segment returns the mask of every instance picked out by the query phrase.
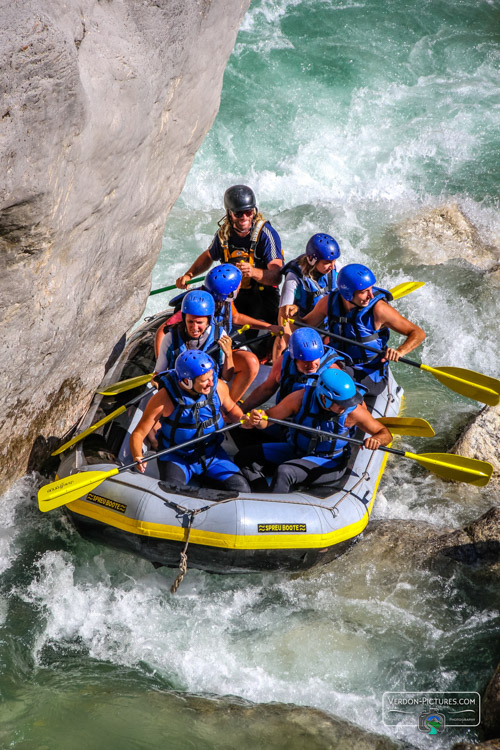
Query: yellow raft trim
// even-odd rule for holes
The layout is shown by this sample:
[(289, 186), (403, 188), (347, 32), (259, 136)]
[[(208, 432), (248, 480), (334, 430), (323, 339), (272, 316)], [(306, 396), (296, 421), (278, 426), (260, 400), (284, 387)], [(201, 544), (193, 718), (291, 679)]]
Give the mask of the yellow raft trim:
[[(389, 455), (385, 453), (383, 458), (378, 477), (366, 512), (360, 520), (343, 528), (324, 534), (286, 534), (232, 535), (192, 528), (190, 536), (190, 544), (197, 544), (228, 549), (247, 550), (272, 549), (292, 549), (327, 548), (357, 536), (363, 531), (368, 522), (381, 478)], [(80, 500), (77, 500), (66, 506), (74, 513), (88, 517), (126, 532), (159, 539), (167, 539), (172, 541), (185, 542), (187, 537), (187, 529), (163, 524), (156, 524), (122, 516), (111, 510)]]

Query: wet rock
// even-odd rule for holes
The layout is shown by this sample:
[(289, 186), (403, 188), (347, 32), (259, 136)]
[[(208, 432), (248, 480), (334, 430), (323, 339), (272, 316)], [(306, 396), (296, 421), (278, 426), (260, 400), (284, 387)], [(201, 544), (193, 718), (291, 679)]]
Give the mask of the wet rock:
[(450, 452), (489, 462), (494, 466), (494, 472), (489, 484), (489, 490), (498, 491), (500, 487), (500, 455), (498, 449), (500, 438), (500, 405), (493, 407), (486, 406), (468, 422), (459, 438)]
[(0, 391), (1, 395), (0, 468), (3, 489), (27, 469), (29, 457), (53, 436), (63, 436), (87, 404), (90, 395), (101, 380), (108, 355), (142, 314), (150, 287), (151, 276), (160, 248), (166, 217), (181, 190), (194, 157), (217, 112), (224, 69), (249, 0), (236, 0), (229, 14), (226, 0), (105, 0), (0, 0), (3, 33), (0, 43), (2, 94), (0, 117), (0, 151), (2, 167), (0, 190), (0, 257), (3, 265), (0, 281)]
[(477, 229), (464, 214), (457, 204), (447, 204), (421, 214), (401, 224), (396, 232), (409, 258), (414, 258), (416, 262), (432, 265), (441, 264), (453, 259), (462, 259), (485, 271), (497, 270), (500, 259), (500, 248), (486, 243), (481, 238)]
[(479, 518), (459, 530), (448, 529), (443, 532), (432, 525), (414, 521), (393, 520), (373, 522), (364, 533), (361, 544), (368, 544), (380, 550), (385, 548), (392, 558), (410, 559), (413, 564), (428, 564), (430, 560), (440, 556), (446, 556), (467, 564), (483, 562), (488, 563), (500, 561), (500, 508), (493, 507)]
[(473, 743), (473, 744), (461, 742), (453, 745), (451, 750), (500, 750), (500, 739), (495, 739), (489, 741), (477, 743)]
[[(486, 739), (500, 738), (500, 663), (496, 670), (486, 688), (484, 695), (482, 696), (481, 727), (483, 734)], [(500, 749), (500, 740), (497, 740), (498, 746)]]

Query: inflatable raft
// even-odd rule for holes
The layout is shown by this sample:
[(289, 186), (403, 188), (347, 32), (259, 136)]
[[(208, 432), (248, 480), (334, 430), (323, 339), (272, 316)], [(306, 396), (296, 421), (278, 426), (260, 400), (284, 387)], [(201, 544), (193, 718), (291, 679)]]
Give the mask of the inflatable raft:
[[(130, 469), (107, 479), (91, 492), (66, 506), (66, 510), (80, 534), (85, 537), (137, 555), (157, 565), (177, 567), (182, 553), (187, 553), (189, 567), (220, 573), (269, 570), (300, 570), (328, 561), (342, 553), (367, 525), (388, 456), (387, 452), (363, 450), (354, 445), (347, 472), (337, 485), (284, 494), (260, 493), (239, 494), (190, 484), (182, 493), (159, 480), (156, 460), (148, 461), (147, 474)], [(136, 402), (112, 420), (78, 443), (64, 455), (58, 472), (60, 478), (89, 469), (106, 471), (132, 462), (128, 444), (130, 436), (154, 390), (150, 384), (112, 397), (97, 394), (79, 429), (83, 432), (121, 406), (136, 398)], [(168, 315), (163, 313), (146, 320), (133, 334), (120, 358), (108, 373), (100, 389), (105, 391), (107, 384), (152, 373), (155, 364), (154, 346), (155, 336), (160, 326), (164, 326)], [(391, 375), (387, 389), (376, 398), (372, 411), (374, 417), (392, 417), (398, 415), (403, 392)], [(230, 453), (236, 452), (229, 431), (222, 446)], [(252, 440), (252, 431), (248, 431), (248, 441)]]

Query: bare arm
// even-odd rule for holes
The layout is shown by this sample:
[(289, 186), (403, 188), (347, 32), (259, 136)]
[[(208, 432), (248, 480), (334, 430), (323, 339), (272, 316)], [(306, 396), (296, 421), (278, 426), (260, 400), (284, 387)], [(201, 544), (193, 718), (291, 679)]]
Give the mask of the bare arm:
[(385, 356), (382, 361), (396, 361), (402, 356), (404, 356), (412, 351), (422, 343), (426, 336), (424, 330), (404, 317), (387, 303), (381, 300), (376, 304), (374, 312), (374, 322), (377, 329), (384, 327), (388, 327), (397, 333), (406, 336), (405, 340), (398, 348), (388, 348)]
[(375, 420), (367, 409), (361, 406), (357, 406), (355, 410), (348, 416), (347, 423), (349, 426), (356, 425), (365, 432), (369, 433), (371, 437), (365, 439), (363, 446), (371, 450), (376, 450), (381, 446), (387, 446), (392, 440), (392, 435), (386, 426)]
[(208, 249), (201, 254), (197, 258), (186, 273), (179, 277), (176, 281), (176, 285), (178, 288), (185, 289), (189, 283), (191, 279), (203, 273), (209, 269), (213, 262), (213, 261)]
[(271, 371), (266, 380), (253, 390), (244, 402), (241, 409), (246, 413), (256, 408), (271, 398), (278, 389), (280, 380), (282, 357), (279, 357), (273, 364)]
[[(302, 388), (302, 390), (294, 391), (277, 404), (264, 412), (266, 414), (277, 419), (285, 419), (298, 413), (302, 403), (302, 399), (305, 392)], [(265, 429), (269, 423), (267, 419), (262, 419), (262, 411), (254, 409), (251, 413), (251, 420), (254, 425), (261, 429)]]
[(328, 309), (328, 301), (329, 295), (324, 295), (320, 300), (315, 306), (312, 311), (307, 314), (302, 320), (302, 321), (310, 326), (315, 327), (323, 323), (324, 319), (327, 315)]
[(238, 263), (238, 266), (242, 272), (244, 278), (251, 278), (265, 286), (278, 286), (281, 278), (280, 271), (283, 266), (283, 261), (279, 259), (274, 259), (268, 263), (266, 269), (262, 269), (256, 268), (247, 262)]
[[(151, 398), (147, 405), (143, 415), (133, 432), (131, 433), (129, 442), (132, 458), (137, 461), (142, 458), (142, 448), (144, 440), (161, 416), (169, 416), (173, 410), (173, 404), (163, 388)], [(146, 467), (145, 463), (138, 463), (137, 467), (143, 474)]]

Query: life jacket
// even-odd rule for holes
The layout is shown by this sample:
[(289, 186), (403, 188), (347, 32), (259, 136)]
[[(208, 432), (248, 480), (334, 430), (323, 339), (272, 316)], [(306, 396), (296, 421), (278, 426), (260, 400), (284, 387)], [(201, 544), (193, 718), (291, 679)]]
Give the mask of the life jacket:
[(337, 271), (334, 269), (315, 280), (312, 277), (304, 276), (298, 261), (301, 256), (293, 260), (288, 263), (282, 268), (281, 273), (285, 277), (287, 273), (291, 273), (299, 282), (299, 286), (296, 288), (294, 302), (299, 308), (300, 317), (302, 317), (312, 310), (319, 300), (334, 289), (337, 283)]
[[(235, 265), (241, 262), (248, 262), (252, 266), (256, 265), (255, 253), (262, 229), (267, 222), (263, 220), (256, 221), (251, 229), (250, 240), (250, 246), (248, 250), (234, 245), (227, 239), (223, 240), (219, 237), (224, 256), (224, 263), (229, 263)], [(259, 285), (252, 279), (242, 278), (241, 289), (248, 289), (254, 286), (259, 289)]]
[(350, 449), (349, 443), (341, 437), (349, 436), (350, 428), (346, 426), (346, 418), (357, 406), (350, 407), (341, 414), (335, 414), (322, 408), (316, 395), (316, 389), (314, 385), (306, 385), (300, 410), (292, 420), (297, 424), (318, 429), (332, 434), (332, 439), (330, 440), (321, 435), (315, 436), (297, 429), (289, 428), (287, 439), (300, 456), (312, 455), (330, 458), (341, 458), (345, 455), (349, 455)]
[[(172, 369), (175, 367), (175, 362), (180, 353), (188, 349), (181, 333), (179, 323), (171, 328), (172, 341), (166, 353), (168, 367)], [(197, 347), (200, 351), (208, 351), (213, 344), (218, 341), (222, 333), (223, 328), (214, 318), (213, 324), (206, 329), (200, 338), (201, 342), (201, 346)], [(219, 370), (223, 363), (223, 353), (219, 350), (218, 352), (213, 352), (211, 355)]]
[(231, 300), (226, 300), (222, 303), (216, 302), (215, 304), (214, 323), (220, 327), (220, 331), (225, 330), (228, 334), (231, 333), (233, 325), (233, 314)]
[[(156, 436), (158, 440), (159, 450), (178, 445), (202, 435), (207, 435), (224, 426), (224, 422), (221, 412), (221, 403), (217, 390), (218, 375), (214, 372), (214, 383), (209, 395), (200, 394), (195, 396), (181, 388), (174, 370), (169, 370), (166, 374), (159, 377), (158, 391), (164, 387), (174, 406), (173, 412), (167, 417), (160, 417), (160, 428), (157, 432)], [(223, 435), (217, 435), (211, 440), (181, 449), (175, 453), (186, 459), (204, 461), (206, 457), (212, 457), (223, 440)], [(163, 457), (159, 456), (160, 460), (169, 460), (169, 453)]]
[(374, 307), (378, 301), (383, 300), (388, 302), (392, 301), (392, 295), (386, 290), (373, 287), (375, 296), (366, 307), (360, 308), (355, 307), (346, 312), (342, 304), (342, 298), (339, 291), (335, 290), (329, 295), (327, 316), (328, 320), (328, 329), (333, 333), (351, 339), (353, 344), (342, 342), (338, 347), (352, 358), (355, 368), (363, 370), (374, 382), (378, 382), (384, 378), (387, 372), (388, 364), (380, 362), (381, 354), (356, 346), (356, 340), (364, 344), (368, 344), (381, 352), (386, 348), (390, 334), (390, 329), (386, 327), (376, 330), (374, 323)]
[(278, 391), (276, 397), (276, 403), (280, 402), (288, 395), (294, 391), (302, 389), (307, 385), (313, 385), (317, 380), (321, 371), (327, 368), (332, 364), (339, 361), (345, 361), (343, 357), (330, 348), (326, 347), (324, 355), (320, 359), (320, 365), (316, 372), (307, 374), (301, 373), (297, 368), (295, 360), (292, 358), (288, 349), (283, 354), (280, 377), (280, 382)]

